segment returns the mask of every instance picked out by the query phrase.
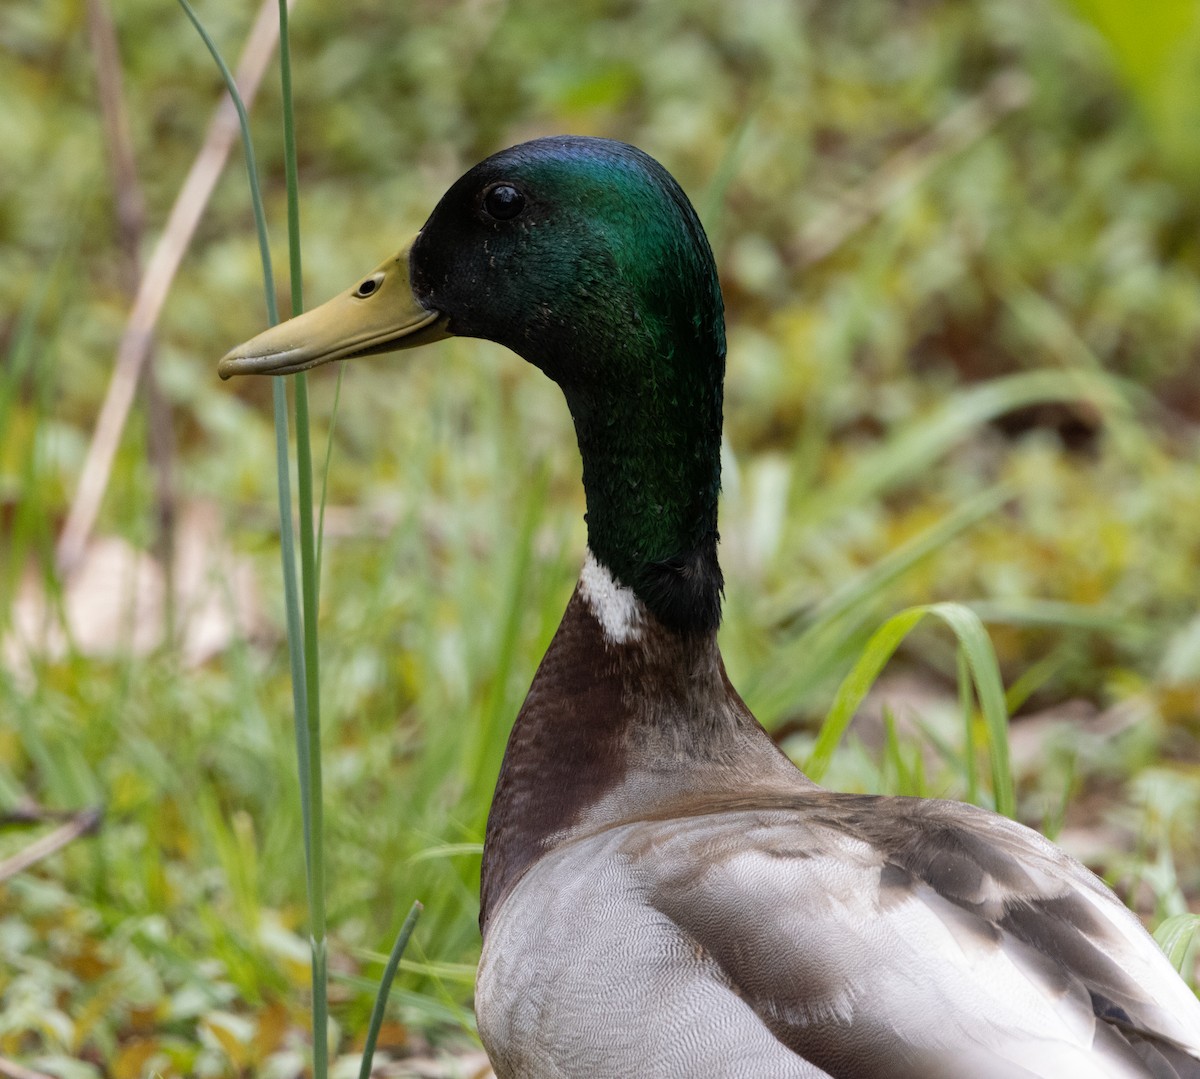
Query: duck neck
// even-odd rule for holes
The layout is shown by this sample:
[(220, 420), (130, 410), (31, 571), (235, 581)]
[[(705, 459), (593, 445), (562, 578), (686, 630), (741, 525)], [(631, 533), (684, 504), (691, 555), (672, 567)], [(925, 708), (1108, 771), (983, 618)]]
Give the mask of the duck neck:
[[(723, 342), (713, 342), (712, 354), (695, 364), (677, 356), (665, 362), (643, 361), (625, 366), (643, 372), (647, 384), (634, 393), (627, 387), (563, 387), (574, 422), (582, 459), (589, 546), (596, 559), (637, 596), (666, 628), (686, 634), (709, 633), (719, 625), (723, 581), (717, 557), (717, 507), (720, 484), (720, 448), (722, 413)], [(666, 388), (657, 380), (669, 379)]]

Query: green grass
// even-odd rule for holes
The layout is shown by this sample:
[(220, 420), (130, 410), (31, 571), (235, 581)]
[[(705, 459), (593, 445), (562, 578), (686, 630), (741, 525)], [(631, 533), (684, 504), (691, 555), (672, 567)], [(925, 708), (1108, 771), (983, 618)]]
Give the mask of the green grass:
[[(1178, 963), (1193, 971), (1200, 896), (1200, 517), (1198, 209), (1182, 156), (1148, 126), (1102, 36), (1045, 5), (943, 0), (914, 5), (588, 5), (579, 12), (536, 0), (479, 8), (464, 1), (422, 15), (365, 5), (297, 9), (292, 34), (308, 297), (320, 301), (384, 257), (418, 226), (443, 188), (480, 155), (535, 132), (609, 133), (647, 147), (681, 178), (714, 229), (730, 325), (722, 556), (729, 594), (721, 641), (732, 679), (798, 762), (818, 756), (832, 788), (974, 798), (990, 805), (1011, 778), (1017, 814), (1084, 856), (1144, 915)], [(0, 674), (0, 814), (29, 797), (52, 810), (104, 805), (102, 829), (0, 886), (0, 1056), (61, 1076), (278, 1075), (298, 1066), (311, 1039), (303, 835), (280, 575), (269, 386), (218, 384), (215, 359), (263, 325), (256, 246), (242, 175), (231, 167), (179, 278), (158, 337), (159, 376), (174, 406), (181, 502), (215, 507), (208, 561), (181, 607), (180, 647), (134, 647), (147, 628), (56, 577), (51, 553), (102, 392), (122, 312), (88, 56), (67, 8), (19, 5), (0, 14), (0, 37), (18, 61), (1, 67), (0, 217), (0, 625), (6, 638), (40, 588), (53, 612), (83, 602), (77, 624), (53, 650), (5, 647)], [(415, 899), (426, 907), (396, 977), (379, 1049), (389, 1054), (470, 1046), (480, 842), (507, 729), (574, 584), (584, 540), (577, 454), (558, 391), (519, 360), (492, 346), (453, 340), (421, 353), (349, 364), (341, 390), (320, 568), (326, 863), (335, 1075), (354, 1070), (396, 928)], [(118, 14), (138, 161), (157, 224), (190, 161), (219, 80), (175, 8), (124, 4)], [(792, 239), (1006, 66), (1030, 73), (1034, 96), (813, 266), (798, 263)], [(120, 450), (99, 533), (144, 551), (155, 537), (144, 422), (136, 415)], [(278, 91), (269, 85), (252, 116), (273, 240), (288, 215)], [(226, 612), (249, 593), (234, 563), (254, 582), (250, 622), (221, 632), (216, 649), (190, 660), (200, 597)], [(323, 371), (309, 381), (312, 444), (320, 458), (334, 409), (335, 376)], [(235, 55), (249, 12), (211, 0), (199, 12), (227, 55)], [(1013, 716), (1011, 762), (992, 771), (998, 679)], [(929, 608), (987, 629), (996, 669), (971, 685), (991, 664), (974, 628), (970, 656)], [(49, 826), (0, 829), (1, 860)], [(893, 646), (879, 686), (853, 707)], [(117, 571), (119, 600), (135, 579)]]

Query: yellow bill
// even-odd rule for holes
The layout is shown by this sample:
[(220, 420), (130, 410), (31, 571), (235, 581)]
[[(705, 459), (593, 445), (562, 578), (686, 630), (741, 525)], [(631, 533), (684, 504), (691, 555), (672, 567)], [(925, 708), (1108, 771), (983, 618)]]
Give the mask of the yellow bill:
[(445, 328), (445, 316), (422, 306), (412, 292), (409, 276), (409, 244), (353, 287), (321, 305), (264, 332), (230, 351), (219, 362), (218, 371), (222, 379), (248, 374), (282, 375), (299, 372), (331, 361), (410, 348), (451, 336)]

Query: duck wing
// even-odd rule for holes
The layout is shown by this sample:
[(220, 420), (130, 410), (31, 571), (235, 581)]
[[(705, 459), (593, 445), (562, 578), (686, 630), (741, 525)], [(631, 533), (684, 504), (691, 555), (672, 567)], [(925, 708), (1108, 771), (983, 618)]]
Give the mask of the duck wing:
[(1200, 1079), (1200, 1004), (1136, 919), (1093, 874), (1036, 833), (1005, 818), (960, 803), (841, 795), (817, 790), (775, 807), (725, 810), (674, 822), (649, 822), (629, 833), (626, 848), (636, 875), (645, 875), (649, 901), (720, 973), (780, 1042), (833, 1076), (1075, 1077), (1144, 1076)]

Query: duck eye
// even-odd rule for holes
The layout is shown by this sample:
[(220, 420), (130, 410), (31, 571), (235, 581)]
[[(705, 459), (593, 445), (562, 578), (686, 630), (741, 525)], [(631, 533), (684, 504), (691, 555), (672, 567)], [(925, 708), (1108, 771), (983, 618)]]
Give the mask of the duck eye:
[(374, 294), (382, 284), (383, 274), (378, 273), (362, 281), (353, 294), (356, 298), (366, 298)]
[(508, 220), (517, 216), (523, 209), (525, 205), (525, 198), (523, 194), (510, 184), (499, 184), (486, 191), (483, 198), (483, 209), (488, 215), (497, 220)]

